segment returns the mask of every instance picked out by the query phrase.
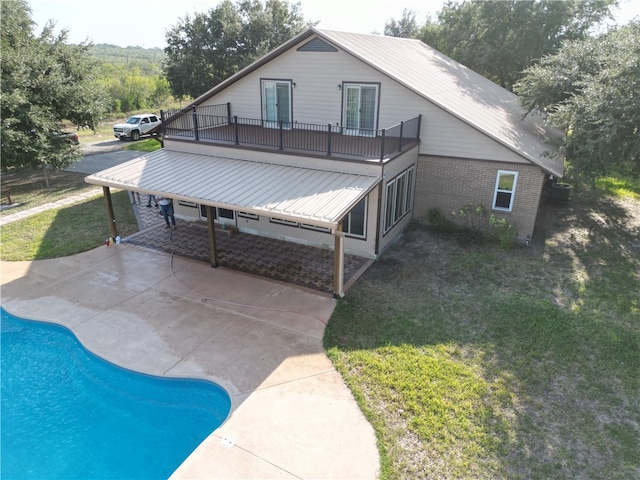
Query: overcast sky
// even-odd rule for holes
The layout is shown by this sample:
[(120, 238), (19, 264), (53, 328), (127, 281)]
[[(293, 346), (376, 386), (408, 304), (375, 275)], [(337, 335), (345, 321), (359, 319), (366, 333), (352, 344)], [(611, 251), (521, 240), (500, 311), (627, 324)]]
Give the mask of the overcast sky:
[[(165, 47), (165, 31), (173, 26), (188, 13), (205, 12), (217, 5), (220, 0), (162, 0), (123, 2), (108, 0), (28, 0), (32, 13), (32, 17), (41, 29), (48, 20), (54, 20), (58, 29), (68, 29), (70, 43), (77, 43), (87, 40), (97, 43), (107, 43), (121, 46)], [(446, 1), (440, 0), (301, 0), (301, 10), (306, 20), (319, 21), (318, 28), (362, 33), (383, 32), (385, 23), (392, 18), (400, 19), (404, 8), (416, 11), (418, 24), (422, 24), (429, 14), (434, 17)], [(621, 7), (616, 16), (617, 23), (623, 24), (640, 14), (640, 2), (636, 0), (620, 0)]]

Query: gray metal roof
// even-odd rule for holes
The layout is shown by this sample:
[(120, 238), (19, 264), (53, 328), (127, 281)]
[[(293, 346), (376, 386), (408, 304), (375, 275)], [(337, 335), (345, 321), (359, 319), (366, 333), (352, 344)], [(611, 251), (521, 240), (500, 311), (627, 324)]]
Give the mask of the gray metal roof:
[(199, 104), (286, 51), (297, 46), (315, 35), (354, 56), (469, 125), (552, 174), (561, 177), (563, 173), (563, 160), (556, 156), (556, 148), (548, 143), (548, 139), (559, 136), (559, 131), (542, 126), (542, 116), (533, 113), (524, 118), (525, 111), (520, 105), (517, 96), (477, 73), (418, 40), (383, 36), (332, 31), (309, 28), (239, 72), (217, 85), (193, 101), (194, 106)]
[(162, 149), (117, 166), (95, 173), (85, 178), (86, 183), (166, 196), (170, 198), (208, 205), (335, 229), (344, 216), (381, 181), (381, 176), (366, 175), (268, 163), (246, 160), (171, 151)]
[(563, 161), (552, 155), (556, 149), (548, 143), (549, 137), (559, 135), (557, 131), (543, 127), (541, 116), (533, 114), (523, 118), (525, 111), (521, 106), (516, 95), (418, 40), (323, 30), (315, 30), (319, 35), (400, 83), (424, 98), (437, 105), (461, 120), (551, 173), (563, 176)]

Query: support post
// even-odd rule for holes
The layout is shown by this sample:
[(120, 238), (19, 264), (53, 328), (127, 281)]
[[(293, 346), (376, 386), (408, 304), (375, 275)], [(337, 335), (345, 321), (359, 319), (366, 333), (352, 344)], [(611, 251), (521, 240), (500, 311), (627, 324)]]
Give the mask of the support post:
[(199, 142), (199, 134), (198, 121), (196, 107), (193, 107), (192, 111), (193, 121), (194, 132), (195, 140)]
[(280, 120), (278, 121), (279, 127), (279, 150), (283, 150), (283, 124), (282, 120)]
[(103, 194), (109, 227), (110, 233), (111, 238), (115, 239), (117, 236), (117, 228), (116, 223), (110, 191), (110, 188), (106, 186), (103, 186)]
[(331, 156), (332, 146), (331, 141), (332, 143), (332, 126), (330, 122), (328, 125), (328, 130), (327, 149), (327, 156)]
[(341, 220), (334, 234), (334, 275), (333, 298), (340, 298), (344, 297), (344, 245), (343, 224)]
[(216, 236), (214, 220), (214, 208), (207, 204), (206, 209), (207, 221), (209, 237), (209, 245), (211, 266), (214, 268), (218, 267), (217, 247), (216, 242)]
[(386, 129), (383, 129), (382, 132), (381, 146), (380, 157), (380, 162), (384, 161), (385, 147)]
[(403, 131), (404, 123), (402, 120), (400, 124), (400, 129), (399, 142), (398, 151), (402, 151)]
[(236, 116), (234, 116), (234, 125), (235, 141), (235, 145), (239, 145), (239, 136), (238, 117)]

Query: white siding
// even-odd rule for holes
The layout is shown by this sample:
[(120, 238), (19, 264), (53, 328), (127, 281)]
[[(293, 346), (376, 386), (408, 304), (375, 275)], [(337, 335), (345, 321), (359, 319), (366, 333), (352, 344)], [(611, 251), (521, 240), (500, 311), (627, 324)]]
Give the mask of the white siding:
[(420, 153), (422, 154), (525, 163), (529, 161), (492, 139), (365, 63), (342, 51), (333, 53), (325, 52), (301, 52), (291, 49), (231, 85), (207, 101), (203, 105), (230, 103), (233, 116), (261, 119), (261, 79), (276, 79), (289, 80), (295, 83), (292, 93), (293, 122), (336, 125), (342, 123), (342, 91), (335, 88), (344, 82), (380, 84), (380, 98), (378, 128), (387, 128), (422, 114), (421, 144)]

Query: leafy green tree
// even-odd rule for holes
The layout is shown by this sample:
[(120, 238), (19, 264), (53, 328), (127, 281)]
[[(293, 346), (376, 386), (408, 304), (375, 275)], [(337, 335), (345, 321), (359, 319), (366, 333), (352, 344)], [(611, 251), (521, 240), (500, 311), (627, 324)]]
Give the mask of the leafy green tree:
[(167, 32), (167, 38), (165, 74), (171, 86), (172, 94), (179, 99), (188, 96), (195, 98), (309, 26), (299, 11), (300, 7), (299, 3), (291, 5), (284, 0), (268, 0), (264, 3), (258, 0), (244, 0), (233, 3), (229, 0), (224, 0), (206, 13), (197, 13), (192, 17), (188, 15)]
[(405, 9), (403, 11), (402, 18), (399, 20), (392, 19), (384, 25), (384, 35), (389, 36), (405, 38), (416, 38), (420, 32), (420, 29), (416, 20), (416, 11)]
[(612, 8), (618, 4), (618, 0), (567, 0), (563, 1), (537, 0), (533, 1), (506, 0), (502, 1), (471, 1), (460, 3), (447, 2), (439, 13), (437, 22), (429, 21), (421, 28), (420, 37), (423, 41), (482, 75), (510, 90), (519, 79), (524, 71), (545, 55), (556, 53), (564, 41), (585, 39), (592, 29), (609, 16)]
[(2, 169), (29, 167), (48, 165), (55, 169), (63, 168), (73, 162), (80, 154), (77, 148), (58, 135), (62, 122), (66, 120), (80, 127), (95, 128), (105, 111), (105, 98), (96, 80), (97, 67), (88, 57), (86, 44), (72, 45), (66, 43), (66, 31), (54, 37), (53, 24), (49, 23), (38, 37), (34, 36), (32, 32), (34, 25), (29, 7), (25, 0), (2, 0), (1, 5), (1, 117)]
[(515, 88), (528, 112), (537, 110), (547, 115), (550, 122), (564, 130), (565, 135), (561, 149), (577, 172), (593, 177), (606, 174), (613, 170), (633, 169), (636, 174), (640, 174), (640, 22), (636, 21), (597, 37), (568, 43), (555, 54), (543, 58), (537, 65), (530, 67)]

